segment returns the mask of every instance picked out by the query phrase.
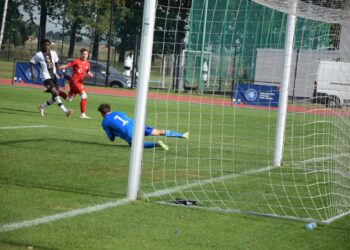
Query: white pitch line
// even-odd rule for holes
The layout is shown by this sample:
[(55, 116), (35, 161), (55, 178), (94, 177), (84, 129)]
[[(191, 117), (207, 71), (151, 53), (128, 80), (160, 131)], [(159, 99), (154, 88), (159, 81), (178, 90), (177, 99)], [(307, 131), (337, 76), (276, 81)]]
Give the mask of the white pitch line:
[(94, 129), (89, 129), (79, 128), (67, 127), (63, 127), (47, 125), (27, 125), (23, 126), (12, 126), (0, 127), (0, 130), (4, 130), (19, 129), (39, 128), (52, 128), (68, 130), (72, 130), (87, 131), (97, 131)]
[(51, 127), (53, 126), (45, 125), (28, 125), (26, 126), (12, 126), (4, 127), (0, 127), (0, 129), (6, 130), (7, 129), (21, 129), (36, 128), (46, 128)]
[(269, 166), (256, 170), (251, 170), (240, 173), (236, 173), (228, 175), (221, 176), (214, 178), (205, 179), (183, 185), (182, 185), (172, 188), (164, 190), (157, 191), (152, 193), (147, 193), (143, 195), (143, 198), (147, 198), (165, 195), (182, 191), (193, 187), (200, 186), (213, 183), (214, 182), (216, 182), (237, 177), (244, 175), (254, 174), (262, 172), (271, 170), (280, 167), (273, 166)]
[[(133, 200), (125, 198), (117, 201), (113, 201), (98, 205), (74, 210), (70, 211), (47, 216), (31, 220), (27, 220), (20, 222), (9, 224), (5, 224), (0, 226), (0, 233), (3, 232), (13, 231), (19, 229), (47, 223), (63, 219), (74, 217), (81, 215), (103, 210), (127, 204)], [(269, 166), (261, 169), (255, 170), (251, 170), (236, 174), (232, 174), (209, 179), (202, 180), (192, 183), (165, 190), (162, 190), (150, 193), (144, 195), (145, 198), (159, 196), (177, 192), (197, 186), (208, 184), (213, 182), (220, 181), (249, 174), (253, 174), (262, 172), (270, 170), (279, 167), (273, 167)]]
[(0, 232), (5, 232), (12, 231), (18, 229), (34, 226), (36, 225), (43, 224), (55, 221), (62, 219), (73, 217), (98, 211), (103, 210), (108, 208), (112, 208), (126, 204), (130, 202), (132, 200), (126, 199), (121, 199), (121, 200), (109, 202), (102, 204), (74, 210), (62, 213), (46, 216), (39, 218), (31, 220), (26, 220), (21, 222), (9, 224), (1, 225), (0, 230)]
[[(52, 126), (50, 127), (60, 129), (67, 130), (71, 130), (86, 131), (92, 131), (94, 132), (99, 130), (95, 129), (90, 129), (82, 128), (66, 127)], [(102, 127), (101, 130), (102, 132)]]

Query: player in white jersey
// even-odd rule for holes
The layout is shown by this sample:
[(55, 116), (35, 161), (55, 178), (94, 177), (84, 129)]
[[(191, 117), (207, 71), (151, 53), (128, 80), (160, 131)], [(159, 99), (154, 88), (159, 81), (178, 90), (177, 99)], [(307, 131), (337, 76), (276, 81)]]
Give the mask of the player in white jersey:
[(58, 82), (57, 81), (58, 77), (56, 69), (58, 69), (58, 62), (59, 60), (56, 52), (50, 49), (51, 42), (47, 39), (43, 39), (41, 42), (41, 51), (38, 52), (31, 58), (30, 63), (31, 72), (32, 76), (32, 80), (36, 80), (36, 76), (34, 73), (34, 65), (38, 63), (40, 67), (43, 79), (43, 85), (47, 88), (47, 92), (52, 93), (52, 98), (48, 100), (44, 103), (38, 106), (39, 113), (43, 118), (45, 108), (52, 104), (54, 101), (58, 105), (61, 110), (65, 113), (67, 117), (71, 116), (73, 112), (72, 110), (67, 110), (60, 99)]

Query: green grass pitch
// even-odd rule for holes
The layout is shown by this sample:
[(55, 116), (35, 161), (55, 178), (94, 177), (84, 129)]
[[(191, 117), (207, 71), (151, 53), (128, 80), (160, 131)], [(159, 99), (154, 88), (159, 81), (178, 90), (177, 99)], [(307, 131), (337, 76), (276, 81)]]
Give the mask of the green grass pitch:
[[(0, 224), (4, 225), (43, 217), (125, 198), (126, 194), (130, 148), (123, 141), (109, 142), (100, 125), (101, 118), (96, 109), (101, 102), (109, 102), (115, 110), (121, 110), (133, 117), (135, 99), (89, 94), (87, 113), (93, 120), (79, 120), (79, 97), (67, 105), (77, 112), (68, 120), (57, 107), (49, 107), (44, 118), (38, 116), (36, 106), (48, 97), (41, 90), (0, 85)], [(226, 213), (180, 207), (167, 206), (141, 201), (137, 201), (125, 205), (75, 217), (6, 232), (0, 232), (0, 249), (27, 249), (29, 245), (36, 249), (350, 249), (350, 217), (346, 216), (329, 225), (320, 225), (313, 231), (306, 231), (304, 222), (300, 222), (231, 213)], [(173, 118), (158, 117), (155, 125), (155, 113), (149, 113), (149, 123), (158, 127), (166, 124), (161, 122)], [(146, 159), (153, 154), (157, 154), (155, 163), (161, 170), (161, 150), (144, 152)], [(150, 168), (153, 163), (145, 161), (144, 183), (150, 182)], [(250, 163), (256, 163), (259, 156), (264, 162), (265, 153), (260, 156), (254, 153), (254, 158), (244, 163), (249, 170)], [(167, 142), (171, 149), (176, 149), (178, 143), (186, 143), (168, 138)], [(214, 152), (207, 150), (211, 155), (224, 154), (224, 159), (228, 158), (232, 152)], [(240, 187), (248, 187), (253, 184), (243, 178), (238, 181), (244, 183)], [(193, 133), (194, 146), (199, 143), (197, 134)], [(16, 129), (15, 126), (36, 126), (31, 128)], [(209, 175), (205, 170), (201, 173), (204, 180)], [(188, 107), (184, 105), (182, 114), (186, 116)], [(180, 130), (191, 129), (191, 125), (184, 125)], [(212, 165), (215, 159), (202, 159)], [(241, 120), (250, 113), (238, 114)], [(160, 116), (171, 108), (159, 111)], [(180, 169), (177, 174), (180, 178), (184, 174)], [(241, 140), (238, 130), (235, 140)], [(243, 143), (241, 150), (250, 145)], [(153, 191), (145, 186), (146, 193)], [(221, 190), (221, 185), (217, 184), (216, 190)], [(258, 120), (257, 113), (251, 113)], [(202, 128), (210, 130), (209, 125)], [(256, 132), (250, 132), (255, 138)], [(224, 138), (229, 143), (231, 138)], [(169, 160), (170, 169), (173, 163)], [(249, 131), (244, 135), (249, 137)], [(176, 152), (180, 155), (186, 152)], [(199, 118), (194, 116), (193, 121)]]

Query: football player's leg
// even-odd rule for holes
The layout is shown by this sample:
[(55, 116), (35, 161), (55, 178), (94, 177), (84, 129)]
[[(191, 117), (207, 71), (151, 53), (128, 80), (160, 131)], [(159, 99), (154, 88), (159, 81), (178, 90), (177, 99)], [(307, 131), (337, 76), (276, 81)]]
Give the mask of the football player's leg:
[[(38, 111), (41, 117), (44, 117), (44, 110), (54, 102), (54, 99), (52, 98), (43, 103), (38, 106)], [(47, 91), (46, 92), (52, 93), (51, 88), (55, 86), (48, 80), (45, 80), (43, 83), (43, 84)]]
[(144, 142), (144, 148), (152, 148), (157, 147), (157, 143), (153, 142)]
[(54, 100), (51, 98), (49, 99), (45, 102), (39, 105), (38, 107), (38, 111), (41, 117), (44, 117), (45, 113), (45, 109), (53, 103), (54, 103)]
[(63, 104), (60, 98), (59, 94), (59, 90), (58, 85), (54, 83), (52, 79), (50, 79), (51, 81), (50, 85), (54, 85), (54, 87), (51, 87), (51, 91), (53, 98), (53, 99), (60, 109), (65, 113), (67, 117), (69, 117), (71, 116), (73, 112), (71, 110), (67, 110), (65, 106)]
[(181, 133), (173, 131), (167, 130), (165, 132), (165, 136), (168, 137), (172, 137), (183, 138), (188, 139), (189, 137), (189, 132)]
[(70, 90), (68, 93), (67, 98), (66, 96), (66, 101), (71, 102), (75, 96), (76, 94), (72, 89), (71, 87)]
[(67, 94), (64, 92), (65, 91), (59, 90), (59, 96), (63, 98), (65, 101), (67, 97)]
[(80, 118), (88, 119), (92, 119), (90, 117), (86, 115), (86, 107), (87, 99), (87, 95), (85, 91), (82, 91), (81, 94), (81, 100), (80, 104), (81, 112)]
[(153, 129), (152, 134), (154, 136), (161, 136), (172, 137), (183, 138), (188, 139), (189, 137), (189, 132), (181, 133), (173, 131), (167, 130), (165, 130)]
[(87, 119), (91, 119), (91, 117), (87, 116), (86, 113), (86, 107), (87, 95), (85, 91), (83, 90), (80, 95), (81, 95), (80, 106), (80, 118)]
[(169, 148), (164, 142), (160, 141), (156, 142), (144, 142), (144, 148), (149, 148), (160, 147), (167, 151), (169, 150)]

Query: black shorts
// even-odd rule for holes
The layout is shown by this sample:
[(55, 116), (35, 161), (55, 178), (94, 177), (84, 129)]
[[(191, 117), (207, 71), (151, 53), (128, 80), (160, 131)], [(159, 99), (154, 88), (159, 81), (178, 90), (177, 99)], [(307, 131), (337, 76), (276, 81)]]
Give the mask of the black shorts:
[(49, 90), (53, 88), (57, 89), (59, 88), (56, 77), (55, 79), (48, 79), (44, 80), (43, 85)]

